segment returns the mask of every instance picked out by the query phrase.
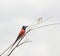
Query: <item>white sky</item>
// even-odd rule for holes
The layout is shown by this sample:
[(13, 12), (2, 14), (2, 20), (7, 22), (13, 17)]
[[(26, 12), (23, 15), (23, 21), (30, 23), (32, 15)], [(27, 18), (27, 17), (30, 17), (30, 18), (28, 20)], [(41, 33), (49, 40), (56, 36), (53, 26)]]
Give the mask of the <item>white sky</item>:
[[(50, 16), (55, 17), (50, 19), (46, 22), (46, 24), (51, 23), (59, 22), (60, 24), (60, 0), (0, 0), (0, 53), (6, 49), (12, 42), (13, 44), (13, 42), (16, 38), (18, 34), (20, 29), (21, 29), (22, 25), (29, 25), (36, 19), (40, 17), (43, 17), (45, 19), (48, 17), (52, 17)], [(25, 44), (15, 50), (11, 56), (60, 56), (60, 25), (54, 25), (56, 26), (51, 26), (43, 28), (38, 29), (31, 32), (27, 35), (28, 38), (32, 40), (32, 42), (30, 43)]]

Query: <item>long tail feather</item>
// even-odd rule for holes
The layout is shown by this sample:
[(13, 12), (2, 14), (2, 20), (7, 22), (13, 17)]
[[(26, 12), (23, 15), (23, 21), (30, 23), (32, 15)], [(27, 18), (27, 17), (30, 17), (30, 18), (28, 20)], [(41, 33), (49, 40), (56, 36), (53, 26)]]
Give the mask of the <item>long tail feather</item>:
[[(1, 56), (8, 51), (9, 52), (13, 47), (19, 39), (22, 36), (18, 35), (18, 37), (16, 39), (14, 43), (9, 46), (4, 52), (2, 52), (0, 55)], [(9, 50), (9, 51), (8, 50)]]

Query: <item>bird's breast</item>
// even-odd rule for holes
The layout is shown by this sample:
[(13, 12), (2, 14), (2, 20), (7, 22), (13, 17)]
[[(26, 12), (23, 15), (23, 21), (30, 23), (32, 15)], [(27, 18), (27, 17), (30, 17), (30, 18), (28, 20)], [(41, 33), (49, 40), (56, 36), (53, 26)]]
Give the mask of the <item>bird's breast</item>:
[(22, 29), (19, 34), (20, 36), (24, 35), (25, 31), (26, 30)]

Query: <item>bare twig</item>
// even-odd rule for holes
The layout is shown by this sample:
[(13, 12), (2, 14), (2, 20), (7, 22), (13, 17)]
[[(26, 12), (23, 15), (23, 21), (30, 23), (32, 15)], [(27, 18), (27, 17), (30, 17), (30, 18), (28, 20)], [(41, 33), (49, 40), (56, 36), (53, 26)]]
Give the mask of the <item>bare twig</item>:
[(28, 43), (33, 41), (29, 41), (25, 40), (25, 41), (19, 44), (17, 44), (7, 56), (10, 56), (13, 51), (18, 47), (25, 43)]
[(60, 23), (54, 23), (52, 24), (44, 25), (42, 26), (31, 29), (31, 30), (35, 30), (36, 29), (45, 27), (55, 25), (60, 25)]

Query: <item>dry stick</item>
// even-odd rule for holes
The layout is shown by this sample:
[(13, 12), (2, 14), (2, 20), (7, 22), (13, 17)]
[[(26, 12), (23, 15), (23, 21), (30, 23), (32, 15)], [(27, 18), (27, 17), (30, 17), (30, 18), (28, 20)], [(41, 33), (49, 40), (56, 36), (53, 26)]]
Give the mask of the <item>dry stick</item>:
[(35, 30), (36, 29), (45, 27), (55, 25), (59, 25), (60, 23), (52, 23), (54, 24), (49, 24), (45, 25), (35, 28), (34, 28), (30, 30)]
[(2, 52), (0, 56), (1, 56), (13, 45), (11, 44), (3, 53)]
[(7, 56), (10, 56), (12, 52), (13, 52), (16, 47), (14, 48), (13, 49)]
[(26, 43), (33, 42), (31, 41), (25, 41), (16, 46), (18, 47), (23, 44)]
[[(37, 19), (27, 28), (30, 29), (35, 25), (35, 26), (37, 25), (33, 23), (37, 22), (38, 23), (37, 21), (39, 20), (40, 21), (41, 20), (42, 22), (42, 17), (41, 17)], [(39, 23), (39, 24), (40, 24), (41, 23)]]
[(18, 47), (25, 43), (31, 42), (32, 41), (27, 41), (25, 42), (25, 41), (20, 44), (21, 45), (16, 45), (8, 55), (9, 56), (10, 56), (13, 51)]

